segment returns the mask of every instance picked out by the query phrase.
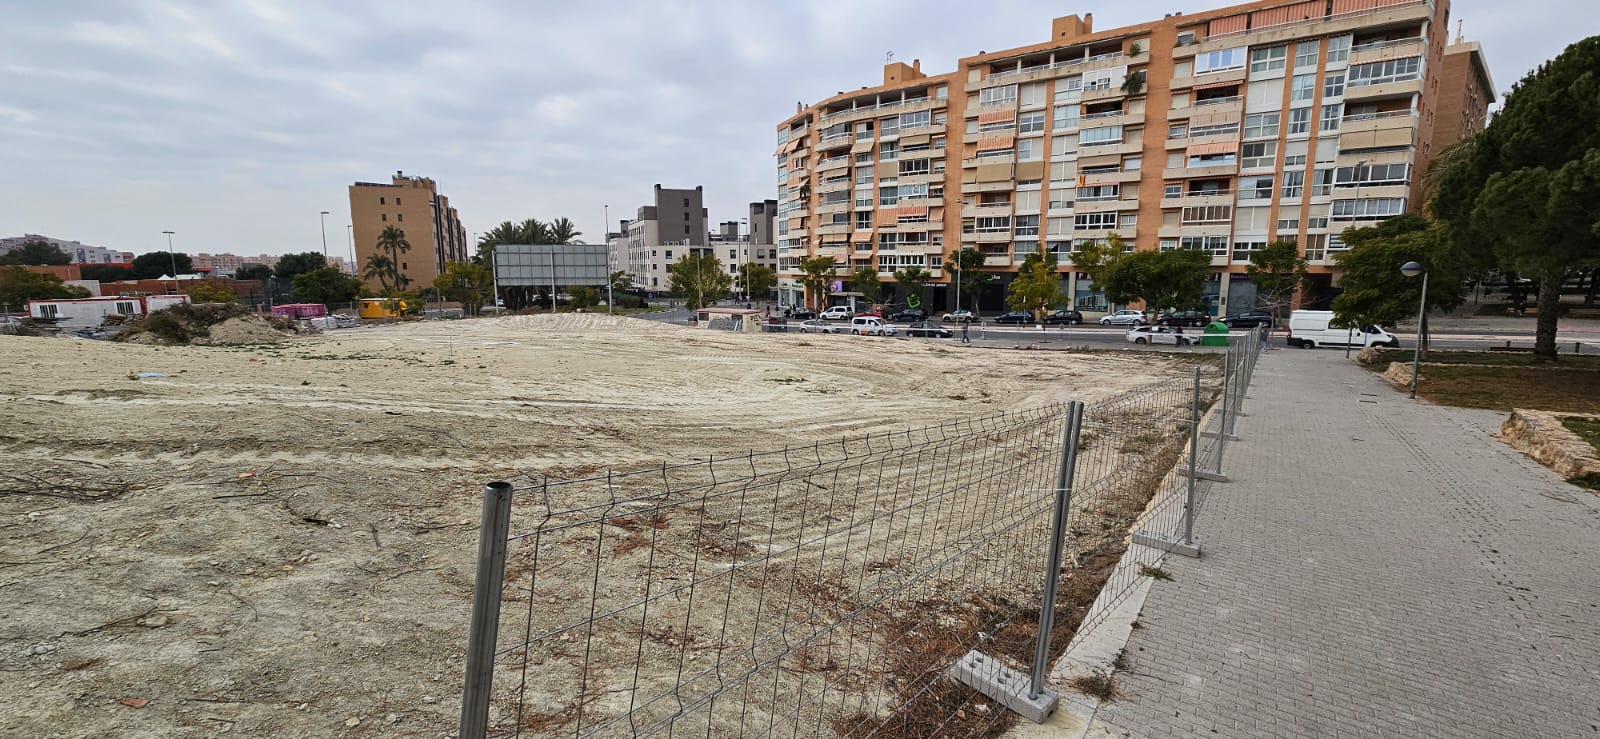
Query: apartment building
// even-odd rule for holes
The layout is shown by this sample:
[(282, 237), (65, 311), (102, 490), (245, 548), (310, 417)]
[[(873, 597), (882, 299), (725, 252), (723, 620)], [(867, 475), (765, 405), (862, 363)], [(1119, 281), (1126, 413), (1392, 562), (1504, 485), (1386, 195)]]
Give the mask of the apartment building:
[(16, 248), (28, 243), (41, 241), (55, 246), (69, 256), (74, 264), (130, 264), (134, 256), (131, 252), (116, 251), (103, 247), (88, 245), (75, 241), (61, 239), (35, 234), (26, 234), (22, 236), (0, 238), (0, 254), (5, 254)]
[(1244, 273), (1251, 253), (1279, 237), (1297, 240), (1320, 284), (1311, 299), (1331, 299), (1341, 231), (1421, 208), (1420, 172), (1434, 153), (1480, 126), (1493, 96), (1480, 49), (1446, 48), (1449, 0), (1269, 0), (1096, 32), (1092, 15), (1055, 18), (1048, 42), (965, 57), (950, 74), (926, 75), (917, 61), (885, 65), (882, 85), (836, 95), (798, 111), (778, 126), (778, 239), (784, 300), (799, 301), (799, 258), (831, 255), (843, 269), (875, 268), (887, 283), (901, 267), (921, 266), (936, 276), (927, 293), (934, 305), (952, 305), (951, 279), (940, 269), (948, 254), (962, 247), (979, 248), (994, 279), (981, 298), (986, 309), (997, 309), (1022, 257), (1042, 247), (1058, 255), (1067, 292), (1084, 311), (1110, 308), (1085, 275), (1071, 268), (1071, 253), (1085, 243), (1119, 237), (1129, 249), (1195, 249), (1211, 254), (1207, 299), (1218, 312), (1254, 307), (1256, 290)]
[[(403, 171), (397, 171), (389, 183), (355, 182), (349, 189), (351, 220), (358, 272), (362, 270), (370, 257), (381, 252), (377, 245), (380, 234), (391, 225), (403, 231), (411, 249), (399, 256), (400, 273), (409, 279), (408, 289), (414, 290), (431, 287), (434, 279), (451, 262), (463, 262), (469, 259), (467, 234), (456, 210), (431, 178), (404, 175)], [(369, 287), (378, 287), (378, 280), (367, 280)]]

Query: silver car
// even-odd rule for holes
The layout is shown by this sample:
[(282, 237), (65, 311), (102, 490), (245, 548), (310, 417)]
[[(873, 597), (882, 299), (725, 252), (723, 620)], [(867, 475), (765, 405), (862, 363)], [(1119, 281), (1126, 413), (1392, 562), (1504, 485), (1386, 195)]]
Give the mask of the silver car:
[(801, 333), (822, 333), (833, 334), (840, 333), (841, 329), (838, 325), (830, 323), (820, 319), (809, 319), (804, 321), (800, 322), (799, 327)]
[(1138, 326), (1146, 324), (1145, 314), (1141, 311), (1128, 309), (1124, 309), (1104, 317), (1099, 320), (1100, 325), (1129, 325)]

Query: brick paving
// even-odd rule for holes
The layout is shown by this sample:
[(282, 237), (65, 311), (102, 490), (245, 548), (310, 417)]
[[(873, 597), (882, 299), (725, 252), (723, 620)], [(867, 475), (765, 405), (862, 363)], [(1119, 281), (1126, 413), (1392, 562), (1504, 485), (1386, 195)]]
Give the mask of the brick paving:
[(1504, 414), (1415, 403), (1333, 351), (1280, 350), (1263, 357), (1236, 429), (1244, 441), (1229, 445), (1225, 470), (1234, 482), (1211, 486), (1197, 507), (1196, 537), (1206, 549), (1203, 559), (1167, 558), (1173, 582), (1155, 582), (1127, 647), (1128, 667), (1116, 674), (1121, 697), (1100, 706), (1095, 726), (1116, 736), (1363, 737), (1600, 737), (1600, 495), (1573, 487), (1493, 438)]

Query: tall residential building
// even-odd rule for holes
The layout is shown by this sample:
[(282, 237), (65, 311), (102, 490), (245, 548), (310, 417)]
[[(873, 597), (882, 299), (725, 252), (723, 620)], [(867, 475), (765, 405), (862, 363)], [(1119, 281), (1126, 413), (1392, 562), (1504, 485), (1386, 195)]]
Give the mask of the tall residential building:
[(0, 254), (8, 253), (13, 249), (28, 243), (40, 241), (51, 244), (67, 254), (74, 264), (130, 264), (134, 256), (131, 252), (123, 252), (97, 246), (87, 245), (80, 242), (61, 239), (35, 234), (26, 234), (22, 236), (0, 238)]
[(949, 74), (927, 76), (916, 62), (886, 64), (882, 85), (836, 95), (798, 111), (778, 126), (780, 259), (785, 303), (800, 298), (797, 264), (806, 255), (832, 256), (842, 269), (875, 268), (887, 283), (896, 269), (920, 265), (936, 276), (928, 292), (935, 305), (951, 305), (951, 279), (941, 268), (946, 255), (963, 246), (979, 249), (995, 279), (982, 296), (984, 308), (995, 309), (1024, 256), (1042, 247), (1059, 255), (1066, 289), (1081, 310), (1106, 310), (1104, 297), (1070, 262), (1075, 248), (1116, 235), (1131, 249), (1194, 249), (1212, 255), (1206, 296), (1217, 311), (1253, 308), (1256, 290), (1244, 273), (1251, 253), (1277, 238), (1295, 239), (1313, 267), (1312, 301), (1331, 297), (1341, 231), (1421, 208), (1421, 175), (1429, 156), (1481, 126), (1493, 92), (1477, 45), (1446, 47), (1449, 0), (1269, 0), (1096, 32), (1092, 16), (1055, 18), (1047, 42), (967, 57)]
[(703, 189), (700, 185), (692, 189), (671, 189), (655, 184), (653, 194), (653, 202), (638, 209), (635, 219), (623, 222), (622, 230), (626, 235), (626, 268), (635, 285), (646, 290), (665, 291), (670, 285), (666, 270), (678, 258), (689, 252), (689, 246), (705, 247), (709, 241), (707, 212), (703, 204)]
[[(431, 287), (435, 277), (443, 271), (447, 263), (465, 261), (469, 258), (467, 234), (455, 209), (430, 178), (406, 175), (397, 170), (390, 183), (357, 182), (348, 188), (358, 273), (362, 271), (371, 256), (382, 252), (377, 245), (380, 234), (390, 225), (402, 230), (411, 249), (398, 257), (401, 274), (409, 279), (407, 289), (414, 290)], [(367, 280), (369, 286), (378, 287), (378, 280)]]

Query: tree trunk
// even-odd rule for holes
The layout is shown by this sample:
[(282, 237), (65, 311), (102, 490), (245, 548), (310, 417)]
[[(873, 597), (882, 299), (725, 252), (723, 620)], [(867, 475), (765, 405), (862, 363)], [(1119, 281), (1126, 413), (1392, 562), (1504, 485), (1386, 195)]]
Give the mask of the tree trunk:
[(1425, 359), (1428, 353), (1430, 340), (1430, 334), (1428, 326), (1428, 317), (1426, 311), (1423, 311), (1418, 332), (1419, 356)]
[(1588, 287), (1584, 304), (1587, 307), (1594, 307), (1596, 303), (1597, 293), (1597, 287), (1600, 287), (1600, 267), (1593, 268), (1589, 274)]
[(1556, 361), (1556, 335), (1561, 296), (1561, 287), (1564, 276), (1564, 269), (1557, 269), (1554, 274), (1543, 274), (1537, 298), (1537, 315), (1536, 338), (1534, 352), (1536, 359)]

